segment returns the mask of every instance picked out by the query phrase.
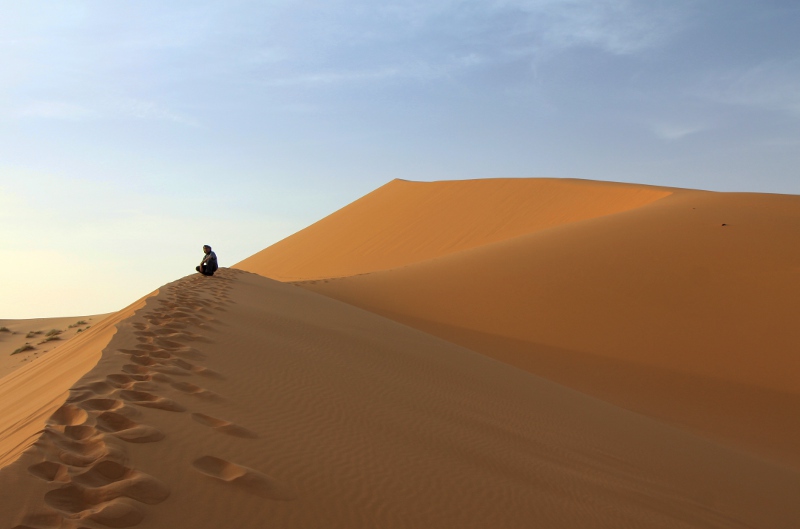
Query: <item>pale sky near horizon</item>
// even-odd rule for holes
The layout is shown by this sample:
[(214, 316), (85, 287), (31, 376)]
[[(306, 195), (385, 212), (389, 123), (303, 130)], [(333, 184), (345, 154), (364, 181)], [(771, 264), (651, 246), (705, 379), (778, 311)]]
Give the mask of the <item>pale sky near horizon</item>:
[(193, 272), (205, 242), (215, 247), (223, 266), (231, 265), (338, 209), (392, 179), (429, 180), (506, 177), (569, 177), (716, 190), (800, 194), (800, 3), (793, 1), (628, 0), (258, 1), (0, 1), (0, 245), (5, 269), (0, 280), (0, 318), (84, 315), (118, 310), (161, 285)]

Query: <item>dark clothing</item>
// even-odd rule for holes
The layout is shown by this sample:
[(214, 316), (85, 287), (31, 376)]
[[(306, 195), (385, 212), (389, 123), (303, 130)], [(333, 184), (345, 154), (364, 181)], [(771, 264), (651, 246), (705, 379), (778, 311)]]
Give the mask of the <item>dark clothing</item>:
[(211, 266), (215, 271), (218, 267), (217, 262), (217, 257), (214, 251), (209, 251), (201, 262), (201, 264), (207, 264)]
[(209, 251), (201, 262), (200, 266), (196, 267), (196, 270), (204, 275), (211, 276), (218, 268), (217, 256), (213, 251)]
[(208, 276), (212, 276), (214, 274), (214, 270), (209, 266), (204, 263), (204, 264), (201, 265), (196, 267), (196, 270), (204, 275)]

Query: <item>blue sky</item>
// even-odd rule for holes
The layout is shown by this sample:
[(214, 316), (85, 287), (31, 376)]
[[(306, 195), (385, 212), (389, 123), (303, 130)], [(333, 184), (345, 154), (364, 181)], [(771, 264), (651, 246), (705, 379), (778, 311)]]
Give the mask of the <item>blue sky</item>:
[(428, 180), (497, 177), (572, 177), (730, 191), (800, 193), (800, 5), (795, 1), (618, 0), (268, 1), (0, 1), (0, 241), (7, 270), (1, 281), (0, 318), (77, 315), (117, 310), (159, 286), (193, 271), (205, 242), (213, 245), (225, 267), (273, 243), (392, 179)]

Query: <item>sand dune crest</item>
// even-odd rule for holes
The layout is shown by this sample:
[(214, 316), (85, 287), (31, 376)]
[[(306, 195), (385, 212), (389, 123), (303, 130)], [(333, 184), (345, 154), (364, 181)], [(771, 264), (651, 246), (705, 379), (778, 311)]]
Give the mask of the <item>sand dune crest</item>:
[[(424, 202), (431, 193), (427, 183), (383, 187), (377, 197), (369, 195), (315, 225), (262, 252), (269, 260), (246, 259), (239, 266), (266, 276), (285, 276), (284, 267), (304, 272), (309, 261), (318, 267), (301, 286), (385, 316), (611, 402), (800, 468), (800, 392), (800, 371), (794, 353), (800, 341), (800, 326), (796, 326), (796, 301), (800, 296), (800, 246), (800, 197), (793, 196), (638, 188), (653, 200), (635, 202), (630, 194), (637, 186), (603, 188), (610, 196), (593, 194), (597, 183), (572, 181), (557, 189), (547, 180), (532, 179), (513, 191), (503, 180), (440, 183), (450, 193), (449, 202), (437, 197), (438, 216), (408, 207), (402, 222), (415, 228), (413, 233), (389, 233), (366, 240), (350, 225), (382, 226), (384, 202)], [(474, 201), (493, 202), (486, 210), (529, 205), (509, 215), (505, 233), (518, 233), (515, 237), (473, 242), (477, 245), (387, 270), (374, 267), (368, 255), (384, 255), (406, 245), (454, 247), (460, 244), (459, 215)], [(311, 234), (323, 229), (342, 248), (356, 247), (350, 256), (371, 273), (327, 280), (314, 279), (340, 270), (310, 243)], [(616, 206), (603, 215), (579, 217), (585, 208), (594, 213), (608, 201)], [(565, 198), (582, 187), (586, 202)], [(624, 208), (613, 201), (625, 199)]]
[[(0, 471), (0, 486), (14, 495), (0, 497), (0, 512), (9, 513), (12, 527), (246, 527), (468, 527), (699, 527), (768, 527), (789, 529), (799, 516), (800, 475), (573, 391), (384, 318), (313, 293), (239, 271), (223, 270), (212, 281), (194, 276), (169, 284), (121, 326), (96, 366), (77, 383), (61, 421), (81, 424), (49, 424), (45, 435), (15, 463)], [(138, 374), (123, 373), (132, 349), (146, 355), (179, 349), (190, 342), (182, 340), (165, 347), (134, 333), (141, 324), (172, 319), (172, 310), (200, 315), (187, 329), (207, 339), (193, 346), (205, 357), (199, 365), (225, 375), (212, 380), (190, 371), (183, 380), (225, 397), (219, 401), (203, 399), (174, 387), (174, 379), (162, 379), (151, 364)], [(187, 413), (137, 405), (147, 401), (135, 384), (153, 384), (146, 393), (181, 404)], [(143, 425), (163, 433), (163, 439), (137, 444), (116, 435)], [(224, 430), (234, 425), (259, 435), (235, 436)], [(113, 390), (89, 398), (86, 388), (105, 388)]]

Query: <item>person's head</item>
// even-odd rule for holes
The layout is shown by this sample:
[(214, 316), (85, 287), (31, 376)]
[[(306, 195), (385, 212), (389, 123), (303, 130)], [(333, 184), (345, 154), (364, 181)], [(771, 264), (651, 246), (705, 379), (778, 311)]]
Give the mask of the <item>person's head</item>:
[(204, 253), (208, 254), (209, 253), (211, 252), (211, 246), (207, 245), (204, 245), (203, 248)]

